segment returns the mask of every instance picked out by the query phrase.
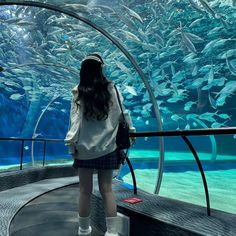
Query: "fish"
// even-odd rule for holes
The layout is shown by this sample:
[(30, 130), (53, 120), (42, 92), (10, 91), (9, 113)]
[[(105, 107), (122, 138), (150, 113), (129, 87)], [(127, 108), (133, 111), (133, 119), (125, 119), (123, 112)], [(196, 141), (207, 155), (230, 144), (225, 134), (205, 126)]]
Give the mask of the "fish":
[(215, 34), (220, 34), (222, 29), (222, 26), (217, 26), (219, 27), (215, 27), (208, 32), (207, 35), (210, 36), (214, 35)]
[(71, 9), (77, 12), (88, 13), (92, 12), (91, 11), (88, 5), (84, 4), (76, 3), (68, 3), (70, 4), (65, 3), (67, 4), (62, 4), (62, 6), (66, 8)]
[(190, 53), (184, 57), (183, 60), (184, 63), (192, 64), (196, 65), (199, 60), (199, 58), (193, 58), (197, 56), (196, 55), (195, 53)]
[(162, 15), (166, 15), (167, 13), (165, 8), (161, 3), (157, 2), (157, 7), (158, 5), (159, 10)]
[(120, 67), (120, 70), (127, 74), (131, 79), (132, 77), (132, 75), (129, 68), (125, 66), (122, 62), (116, 60), (115, 63), (118, 67), (119, 69)]
[(136, 30), (137, 28), (136, 24), (135, 23), (131, 21), (132, 20), (128, 18), (123, 14), (124, 13), (120, 11), (120, 13), (118, 10), (117, 15), (122, 22), (125, 23), (126, 27), (127, 25), (129, 29)]
[(139, 96), (138, 95), (134, 87), (126, 85), (124, 85), (126, 91), (135, 96)]
[(121, 6), (125, 8), (128, 12), (130, 16), (134, 17), (136, 19), (141, 23), (143, 24), (144, 23), (142, 18), (138, 13), (124, 5), (121, 4)]
[(213, 49), (213, 47), (219, 39), (215, 39), (213, 40), (212, 40), (206, 44), (202, 51), (201, 52), (201, 53), (206, 54), (212, 51)]
[(31, 26), (29, 27), (33, 26), (36, 26), (36, 23), (31, 21), (24, 20), (20, 20), (22, 21), (17, 22), (17, 25), (24, 27), (26, 27)]
[(231, 73), (231, 74), (236, 76), (236, 67), (230, 60), (229, 62), (227, 55), (226, 57), (226, 63), (228, 68)]
[(206, 10), (206, 11), (212, 15), (213, 17), (217, 18), (218, 17), (216, 13), (213, 9), (209, 4), (207, 4), (209, 3), (204, 0), (199, 0), (202, 5)]
[(181, 31), (181, 36), (183, 41), (183, 45), (185, 45), (188, 49), (189, 51), (196, 54), (197, 52), (196, 48), (195, 48), (194, 44), (186, 33), (182, 32)]
[(192, 43), (200, 43), (204, 42), (204, 39), (195, 34), (187, 32), (183, 33), (185, 34), (185, 36), (189, 38), (189, 41), (190, 39)]
[(193, 88), (191, 89), (196, 88), (202, 87), (200, 86), (204, 83), (205, 79), (202, 77), (200, 77), (196, 79), (192, 82), (192, 84), (187, 85), (187, 88)]
[(92, 8), (95, 9), (99, 9), (103, 12), (106, 11), (110, 13), (115, 13), (114, 9), (113, 9), (110, 7), (106, 5), (104, 5), (96, 4), (96, 6)]
[(156, 33), (156, 35), (155, 36), (157, 41), (156, 41), (158, 45), (162, 46), (163, 48), (165, 44), (165, 42), (163, 37), (160, 33)]
[(186, 130), (190, 130), (190, 124), (187, 123), (187, 124), (184, 129)]
[(68, 48), (64, 48), (60, 47), (62, 48), (57, 48), (52, 50), (58, 53), (64, 53), (69, 51), (69, 49)]
[(206, 85), (202, 87), (201, 86), (201, 90), (210, 90), (211, 89), (213, 85), (212, 84), (208, 84)]
[(40, 136), (42, 136), (42, 133), (36, 133), (31, 137), (34, 139)]
[(195, 119), (199, 116), (198, 115), (194, 113), (189, 113), (191, 114), (187, 114), (186, 117), (187, 120), (194, 119)]
[(191, 24), (187, 27), (192, 28), (196, 26), (202, 22), (202, 21), (206, 19), (203, 17), (202, 18), (198, 18), (191, 22)]
[(213, 128), (219, 128), (227, 125), (224, 124), (228, 121), (222, 122), (224, 123), (220, 123), (216, 121), (212, 123), (211, 126)]
[(216, 100), (216, 106), (218, 107), (219, 106), (223, 106), (226, 102), (226, 98), (229, 96), (225, 94), (221, 94)]
[(16, 24), (24, 19), (25, 18), (16, 17), (12, 17), (14, 18), (10, 18), (3, 21), (3, 23), (12, 24)]
[(200, 114), (198, 118), (202, 120), (205, 120), (211, 122), (216, 122), (215, 118), (212, 117), (217, 114), (218, 111), (216, 111), (216, 113), (206, 112), (201, 114), (201, 116)]
[(22, 88), (26, 91), (31, 91), (33, 88), (34, 87), (28, 86), (23, 86)]
[(190, 111), (193, 105), (196, 105), (196, 102), (190, 101), (189, 101), (185, 103), (184, 108), (185, 111)]
[(145, 110), (149, 110), (150, 112), (150, 110), (153, 105), (152, 103), (148, 103), (144, 105), (142, 109)]
[(3, 83), (8, 86), (14, 87), (19, 89), (20, 87), (21, 89), (21, 85), (13, 81), (4, 81)]
[(214, 50), (217, 46), (218, 47), (224, 46), (226, 42), (230, 41), (234, 41), (234, 39), (226, 38), (222, 39), (218, 39), (213, 46)]
[(171, 116), (171, 119), (177, 122), (180, 120), (184, 120), (182, 117), (176, 114), (175, 114)]
[(21, 100), (24, 96), (26, 94), (22, 94), (16, 93), (17, 94), (12, 94), (10, 97), (11, 100), (17, 100), (15, 101)]
[(189, 0), (191, 6), (200, 13), (204, 13), (203, 14), (205, 13), (199, 5), (193, 0)]
[(224, 77), (222, 77), (218, 79), (214, 79), (212, 83), (212, 86), (216, 86), (220, 87), (224, 86), (225, 83), (227, 79)]
[(211, 65), (211, 68), (208, 74), (207, 75), (207, 80), (208, 84), (211, 84), (213, 82), (214, 78), (214, 73), (213, 62)]
[(230, 118), (232, 117), (227, 114), (218, 114), (218, 118), (219, 117), (222, 119), (232, 119)]
[(173, 77), (176, 73), (176, 70), (173, 64), (175, 64), (173, 62), (169, 65), (171, 66), (171, 71)]
[(225, 59), (233, 56), (236, 57), (236, 49), (232, 49), (228, 50), (226, 52), (220, 53), (217, 57), (217, 59)]
[(199, 68), (197, 64), (195, 64), (193, 68), (192, 73), (191, 73), (193, 77), (197, 75), (198, 74), (198, 70)]
[(173, 77), (172, 75), (172, 82), (179, 82), (183, 81), (186, 77), (186, 72), (183, 70), (178, 71)]
[(134, 42), (139, 43), (141, 43), (141, 40), (134, 34), (130, 32), (125, 30), (121, 30), (122, 34), (123, 32), (126, 37), (127, 38), (128, 38)]
[(150, 113), (148, 111), (142, 110), (141, 113), (142, 117), (145, 118), (150, 118)]
[(217, 105), (215, 100), (210, 94), (209, 92), (208, 95), (209, 101), (210, 103), (212, 108), (217, 109)]
[(29, 146), (24, 146), (25, 151), (26, 150), (29, 150)]
[(228, 96), (233, 94), (236, 90), (236, 81), (229, 81), (225, 84), (225, 88), (224, 86), (218, 93), (217, 91), (216, 97), (221, 96), (219, 95), (224, 95)]
[(178, 101), (182, 101), (185, 99), (182, 97), (172, 97), (166, 100), (168, 101), (166, 102), (171, 103), (177, 103)]

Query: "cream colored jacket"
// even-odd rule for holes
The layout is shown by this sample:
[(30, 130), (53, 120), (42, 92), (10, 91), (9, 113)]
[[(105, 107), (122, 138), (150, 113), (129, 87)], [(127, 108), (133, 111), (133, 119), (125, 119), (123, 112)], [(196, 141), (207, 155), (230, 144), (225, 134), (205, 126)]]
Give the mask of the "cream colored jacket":
[[(94, 120), (86, 120), (83, 114), (83, 105), (78, 106), (75, 102), (78, 96), (78, 91), (77, 86), (72, 89), (73, 99), (72, 97), (70, 116), (70, 127), (66, 135), (65, 139), (65, 143), (69, 148), (69, 153), (73, 155), (77, 149), (77, 154), (74, 158), (84, 160), (89, 159), (93, 159), (107, 154), (114, 151), (117, 147), (116, 142), (116, 136), (119, 124), (119, 120), (122, 116), (121, 110), (118, 101), (113, 82), (108, 87), (109, 91), (112, 96), (112, 105), (109, 112), (107, 120), (98, 121)], [(130, 132), (135, 132), (130, 116), (127, 110), (126, 111), (123, 105), (121, 105), (124, 112), (125, 118), (128, 123), (130, 128)], [(119, 96), (122, 104), (123, 102), (123, 98), (119, 91)]]

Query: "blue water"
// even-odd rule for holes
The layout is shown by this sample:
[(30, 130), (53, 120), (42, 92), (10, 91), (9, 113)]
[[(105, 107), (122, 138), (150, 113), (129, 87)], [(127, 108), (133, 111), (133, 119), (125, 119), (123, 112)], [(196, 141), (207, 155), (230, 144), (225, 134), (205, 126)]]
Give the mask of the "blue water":
[[(160, 196), (176, 199), (182, 201), (189, 202), (197, 205), (206, 206), (205, 196), (203, 182), (195, 160), (191, 158), (191, 154), (172, 152), (174, 153), (166, 153), (167, 159), (164, 165), (164, 170), (160, 192)], [(235, 183), (236, 179), (236, 162), (234, 156), (218, 156), (219, 160), (215, 162), (211, 162), (209, 159), (209, 154), (199, 153), (200, 156), (208, 187), (211, 208), (231, 213), (236, 214), (236, 187)], [(138, 189), (141, 189), (150, 193), (154, 193), (154, 191), (157, 179), (158, 169), (158, 161), (153, 158), (147, 157), (145, 159), (137, 158), (133, 158), (130, 155), (130, 160), (134, 169)], [(133, 181), (128, 167), (126, 164), (121, 170), (118, 177), (119, 179), (124, 181), (123, 185), (132, 190)], [(153, 152), (150, 152), (150, 156), (153, 156)], [(144, 152), (148, 154), (148, 150)], [(175, 157), (171, 161), (171, 157)], [(138, 155), (138, 151), (135, 155)]]
[[(2, 156), (0, 160), (1, 166), (15, 165), (20, 163), (20, 157), (12, 157), (2, 158)], [(60, 156), (47, 156), (49, 155), (45, 156), (45, 160), (48, 161), (55, 161), (55, 163), (61, 160), (62, 159), (68, 159), (70, 162), (71, 158), (68, 154), (67, 158), (65, 154), (65, 156), (58, 157)], [(31, 156), (24, 156), (23, 159), (23, 163), (32, 163), (32, 159)], [(42, 162), (43, 160), (43, 156), (34, 156), (34, 160), (37, 162)]]

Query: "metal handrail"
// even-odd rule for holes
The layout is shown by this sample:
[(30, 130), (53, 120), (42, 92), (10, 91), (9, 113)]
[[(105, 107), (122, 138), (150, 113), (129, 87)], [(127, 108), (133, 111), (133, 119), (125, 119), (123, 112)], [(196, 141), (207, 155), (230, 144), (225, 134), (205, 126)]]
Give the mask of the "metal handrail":
[(164, 137), (169, 136), (184, 136), (182, 135), (189, 136), (193, 136), (212, 135), (221, 135), (232, 134), (236, 134), (236, 127), (225, 127), (223, 128), (217, 128), (201, 129), (183, 130), (177, 130), (159, 131), (154, 131), (142, 132), (130, 133), (130, 137), (153, 137), (160, 136)]
[(44, 143), (43, 150), (44, 148), (43, 153), (43, 167), (45, 164), (46, 146), (46, 142), (64, 142), (64, 140), (60, 139), (42, 139), (26, 138), (21, 138), (11, 137), (1, 138), (0, 136), (0, 141), (21, 141), (21, 147), (20, 164), (20, 170), (24, 169), (23, 168), (23, 163), (24, 149), (24, 145), (25, 141), (39, 142), (43, 142)]
[(22, 138), (18, 137), (20, 138), (16, 137), (0, 137), (0, 141), (23, 141), (21, 140), (28, 141), (37, 141), (41, 142), (45, 141), (48, 142), (64, 142), (64, 140), (62, 139), (51, 139), (35, 138)]
[[(194, 157), (198, 166), (202, 179), (204, 188), (207, 207), (207, 215), (210, 216), (211, 214), (210, 204), (209, 193), (206, 179), (202, 165), (200, 160), (193, 146), (189, 140), (186, 136), (191, 136), (212, 135), (218, 135), (235, 134), (236, 132), (236, 127), (227, 127), (229, 128), (224, 128), (212, 129), (214, 128), (204, 129), (184, 130), (163, 131), (153, 132), (132, 133), (130, 133), (130, 137), (154, 137), (158, 136), (162, 137), (164, 136), (168, 137), (173, 136), (181, 136), (182, 138), (188, 146)], [(135, 188), (136, 190), (136, 185)]]
[[(149, 131), (130, 133), (130, 137), (158, 137), (163, 136), (161, 137), (172, 136), (184, 136), (182, 135), (189, 136), (193, 136), (212, 135), (219, 135), (236, 134), (236, 127), (225, 127), (223, 128), (217, 128), (201, 129), (181, 130), (176, 130), (156, 131)], [(38, 141), (57, 142), (64, 142), (64, 139), (51, 139), (33, 138), (29, 138), (11, 137), (0, 137), (0, 140), (13, 140)]]

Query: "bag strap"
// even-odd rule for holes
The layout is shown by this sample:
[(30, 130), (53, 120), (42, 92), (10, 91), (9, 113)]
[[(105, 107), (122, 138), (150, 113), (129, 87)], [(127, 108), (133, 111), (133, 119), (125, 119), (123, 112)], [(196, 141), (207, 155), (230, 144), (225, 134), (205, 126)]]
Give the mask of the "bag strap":
[(118, 100), (119, 104), (122, 114), (124, 121), (125, 119), (125, 118), (122, 107), (119, 95), (118, 91), (115, 85), (114, 86)]

